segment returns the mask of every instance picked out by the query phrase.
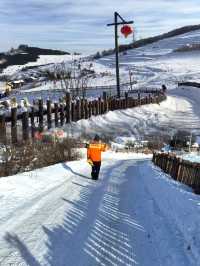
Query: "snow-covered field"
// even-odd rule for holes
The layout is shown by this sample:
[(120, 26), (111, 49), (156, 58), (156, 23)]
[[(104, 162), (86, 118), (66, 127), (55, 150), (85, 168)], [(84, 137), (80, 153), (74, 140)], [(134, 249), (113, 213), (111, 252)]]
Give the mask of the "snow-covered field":
[(0, 179), (0, 262), (2, 266), (12, 265), (47, 266), (78, 266), (112, 265), (118, 266), (137, 265), (148, 266), (152, 265), (159, 266), (177, 265), (196, 266), (200, 264), (199, 255), (200, 250), (199, 223), (200, 216), (199, 211), (200, 199), (187, 188), (173, 181), (152, 165), (149, 157), (142, 155), (107, 152), (104, 156), (99, 182), (90, 180), (90, 169), (85, 160), (61, 164), (31, 172)]

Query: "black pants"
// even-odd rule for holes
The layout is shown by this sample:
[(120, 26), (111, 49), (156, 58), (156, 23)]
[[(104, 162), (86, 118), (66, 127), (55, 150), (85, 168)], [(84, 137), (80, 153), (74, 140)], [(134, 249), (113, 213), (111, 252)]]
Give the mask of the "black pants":
[(101, 165), (101, 162), (93, 162), (92, 170), (91, 175), (92, 179), (97, 180), (99, 176), (100, 169)]

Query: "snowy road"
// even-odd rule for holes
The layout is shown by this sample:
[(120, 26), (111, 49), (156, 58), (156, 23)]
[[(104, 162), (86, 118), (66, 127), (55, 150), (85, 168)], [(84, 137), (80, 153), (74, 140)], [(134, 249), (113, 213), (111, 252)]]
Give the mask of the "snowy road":
[(41, 266), (45, 265), (58, 266), (95, 266), (100, 265), (111, 266), (131, 265), (152, 266), (183, 265), (187, 266), (200, 265), (199, 254), (200, 250), (199, 227), (199, 215), (195, 216), (198, 212), (200, 202), (199, 198), (184, 187), (170, 180), (154, 167), (149, 160), (135, 155), (106, 154), (99, 182), (94, 182), (88, 178), (89, 168), (85, 163), (73, 162), (49, 167), (39, 171), (8, 178), (0, 179), (0, 196), (1, 200), (0, 213), (0, 266), (15, 265)]

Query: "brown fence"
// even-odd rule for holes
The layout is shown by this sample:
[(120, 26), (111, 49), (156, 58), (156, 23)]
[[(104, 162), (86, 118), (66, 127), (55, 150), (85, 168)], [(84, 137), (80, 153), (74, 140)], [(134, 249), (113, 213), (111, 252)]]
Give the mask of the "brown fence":
[(200, 193), (200, 163), (195, 163), (176, 157), (176, 155), (161, 153), (154, 153), (153, 156), (153, 160), (154, 164), (161, 168), (164, 172), (170, 175), (173, 179), (185, 184), (193, 188), (196, 193)]
[(136, 107), (142, 105), (153, 103), (159, 103), (167, 98), (161, 89), (153, 94), (147, 94), (147, 96), (142, 98), (138, 92), (138, 98), (130, 97), (126, 92), (123, 98), (108, 97), (104, 91), (103, 96), (91, 101), (87, 99), (80, 99), (72, 100), (70, 93), (67, 93), (62, 101), (58, 103), (53, 103), (49, 100), (44, 104), (42, 99), (36, 100), (37, 104), (35, 104), (26, 111), (21, 112), (20, 114), (18, 108), (12, 108), (9, 117), (2, 113), (0, 116), (0, 143), (5, 143), (11, 140), (13, 143), (17, 143), (19, 139), (24, 140), (28, 140), (30, 136), (34, 137), (36, 131), (42, 132), (46, 125), (48, 129), (55, 127), (61, 127), (65, 124), (82, 119), (87, 119), (93, 116), (104, 114), (111, 110), (111, 111)]

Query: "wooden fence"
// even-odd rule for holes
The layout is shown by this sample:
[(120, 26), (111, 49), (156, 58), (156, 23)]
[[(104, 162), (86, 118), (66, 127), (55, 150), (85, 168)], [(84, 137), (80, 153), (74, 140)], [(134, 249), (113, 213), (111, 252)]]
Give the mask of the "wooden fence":
[(200, 83), (198, 82), (180, 82), (179, 81), (178, 86), (187, 86), (192, 87), (190, 86), (200, 88)]
[(176, 180), (193, 188), (195, 192), (199, 194), (200, 192), (200, 163), (194, 163), (190, 161), (184, 160), (182, 158), (176, 157), (176, 155), (169, 154), (163, 153), (154, 153), (153, 156), (153, 160), (154, 164), (161, 168), (164, 172), (168, 174), (175, 180)]
[[(55, 127), (61, 127), (65, 124), (72, 122), (75, 122), (81, 119), (87, 119), (91, 117), (104, 114), (111, 110), (111, 111), (136, 107), (142, 105), (153, 103), (159, 103), (167, 98), (162, 89), (153, 94), (149, 94), (145, 97), (141, 98), (139, 93), (137, 98), (131, 97), (126, 92), (123, 98), (117, 98), (113, 96), (108, 97), (104, 91), (103, 96), (91, 101), (85, 98), (81, 99), (72, 100), (70, 93), (66, 93), (63, 101), (58, 103), (53, 103), (49, 100), (44, 104), (42, 99), (36, 100), (37, 103), (20, 113), (17, 108), (12, 108), (10, 115), (0, 114), (0, 143), (7, 143), (9, 140), (13, 143), (17, 143), (19, 139), (28, 140), (30, 136), (34, 137), (36, 131), (42, 132), (46, 125), (48, 129)], [(19, 127), (18, 120), (20, 123), (20, 130)]]

